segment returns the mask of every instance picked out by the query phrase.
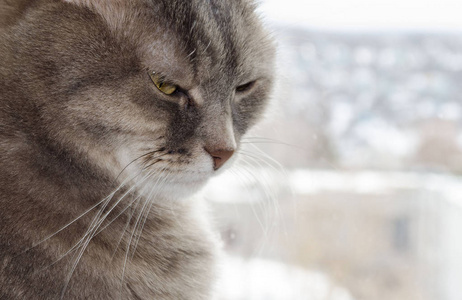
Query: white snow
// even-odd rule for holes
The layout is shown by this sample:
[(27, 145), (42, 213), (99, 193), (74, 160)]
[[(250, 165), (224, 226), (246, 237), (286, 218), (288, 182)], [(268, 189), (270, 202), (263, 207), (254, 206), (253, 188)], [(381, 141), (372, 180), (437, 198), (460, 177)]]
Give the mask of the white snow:
[[(441, 195), (440, 200), (462, 207), (462, 178), (448, 174), (389, 171), (371, 171), (367, 170), (359, 171), (320, 170), (302, 169), (284, 172), (268, 169), (253, 169), (254, 177), (244, 178), (238, 178), (234, 173), (226, 173), (219, 177), (213, 179), (206, 187), (203, 192), (207, 199), (216, 202), (244, 202), (261, 201), (266, 199), (261, 196), (261, 188), (270, 187), (275, 192), (286, 189), (297, 195), (311, 195), (324, 192), (346, 192), (362, 194), (386, 194), (398, 190), (417, 190), (435, 193)], [(257, 180), (260, 180), (264, 178), (264, 185), (259, 185)]]
[(267, 260), (259, 258), (253, 258), (248, 260), (236, 257), (227, 257), (224, 261), (222, 268), (221, 280), (218, 285), (217, 290), (217, 300), (329, 300), (353, 300), (348, 291), (341, 287), (335, 285), (326, 275), (319, 272), (308, 271), (303, 269), (274, 261)]
[(440, 200), (449, 202), (462, 208), (462, 179), (457, 176), (442, 174), (426, 173), (362, 171), (356, 172), (299, 170), (290, 173), (290, 182), (294, 193), (309, 195), (327, 191), (344, 192), (349, 192), (365, 194), (369, 193), (376, 194), (385, 194), (397, 190), (417, 190), (436, 193), (441, 195)]

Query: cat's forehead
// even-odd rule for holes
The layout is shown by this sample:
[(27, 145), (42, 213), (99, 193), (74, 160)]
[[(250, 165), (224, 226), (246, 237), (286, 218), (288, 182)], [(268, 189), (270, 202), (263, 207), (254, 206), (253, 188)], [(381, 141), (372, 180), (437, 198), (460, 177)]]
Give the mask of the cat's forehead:
[[(195, 85), (197, 81), (212, 80), (231, 81), (253, 80), (260, 76), (264, 76), (270, 70), (268, 62), (272, 59), (272, 46), (254, 11), (254, 4), (249, 0), (187, 0), (181, 1), (163, 0), (130, 0), (114, 8), (100, 10), (100, 14), (106, 14), (105, 18), (112, 27), (118, 27), (138, 45), (138, 51), (144, 67), (171, 77), (187, 85)], [(119, 28), (115, 31), (121, 32)]]
[(230, 1), (216, 0), (198, 0), (194, 1), (167, 1), (162, 4), (156, 1), (152, 3), (153, 12), (163, 17), (155, 20), (158, 30), (151, 35), (150, 43), (147, 45), (153, 58), (152, 65), (160, 64), (173, 72), (175, 76), (185, 76), (206, 79), (217, 78), (217, 76), (233, 78), (259, 76), (267, 65), (265, 60), (269, 60), (271, 46), (255, 14), (253, 5), (247, 1), (235, 0)]

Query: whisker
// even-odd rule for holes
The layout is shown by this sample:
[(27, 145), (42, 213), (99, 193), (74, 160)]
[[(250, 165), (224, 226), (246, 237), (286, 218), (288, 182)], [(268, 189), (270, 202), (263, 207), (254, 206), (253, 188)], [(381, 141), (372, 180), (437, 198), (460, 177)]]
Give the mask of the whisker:
[[(289, 178), (282, 166), (276, 161), (270, 157), (265, 155), (267, 154), (262, 152), (263, 156), (255, 155), (251, 153), (245, 153), (240, 152), (240, 154), (246, 156), (253, 161), (258, 165), (260, 169), (264, 170), (264, 169), (260, 162), (264, 163), (277, 173), (280, 173), (284, 176), (281, 178)], [(275, 210), (277, 214), (277, 218), (282, 221), (283, 219), (280, 214), (280, 208), (279, 203), (275, 196), (278, 193), (274, 189), (274, 185), (270, 184), (266, 184), (264, 188), (265, 192), (268, 189), (272, 194), (266, 193), (267, 198), (272, 202)], [(271, 162), (275, 163), (280, 169), (276, 169), (271, 163)], [(269, 162), (264, 160), (263, 158), (271, 159)], [(283, 228), (287, 229), (283, 223)], [(260, 177), (263, 179), (266, 177), (262, 176)], [(256, 148), (259, 150), (261, 149)]]
[[(147, 211), (143, 218), (141, 223), (142, 225), (140, 229), (139, 230), (138, 238), (135, 241), (132, 253), (132, 259), (134, 255), (143, 230), (145, 224), (149, 215), (149, 213), (154, 203), (153, 199), (157, 196), (160, 190), (160, 187), (159, 189), (151, 198), (151, 194), (149, 195), (150, 201)], [(166, 174), (163, 180), (160, 184), (160, 186), (161, 186), (167, 182), (168, 176), (171, 173), (167, 173), (169, 174)]]
[[(249, 151), (243, 150), (239, 150), (239, 153), (243, 155), (248, 157), (257, 162), (261, 162), (272, 169), (277, 174), (281, 174), (283, 179), (284, 178), (288, 178), (289, 177), (285, 170), (285, 169), (280, 163), (264, 152), (261, 149), (254, 145), (252, 145), (254, 149), (259, 153), (257, 154), (253, 153)], [(262, 167), (260, 164), (258, 166)]]
[[(257, 221), (259, 224), (264, 235), (265, 237), (267, 234), (267, 229), (263, 222), (260, 218), (252, 202), (251, 209), (255, 216)], [(247, 177), (248, 178), (245, 173), (241, 172), (241, 174), (237, 173), (237, 170), (235, 169), (230, 169), (229, 171), (234, 174), (235, 174), (239, 181), (240, 180), (242, 182), (242, 186), (247, 190), (250, 195), (251, 193), (251, 192), (247, 186), (245, 185), (245, 181), (242, 179)], [(259, 201), (256, 202), (260, 205)], [(244, 170), (242, 169), (238, 170), (240, 171)]]
[(80, 219), (86, 215), (104, 202), (108, 200), (109, 198), (113, 197), (116, 192), (128, 182), (137, 177), (135, 176), (130, 179), (125, 180), (122, 184), (121, 184), (110, 194), (101, 200), (85, 211), (77, 217), (62, 227), (60, 229), (49, 235), (40, 241), (36, 243), (35, 243), (30, 247), (24, 250), (20, 253), (17, 256), (21, 255), (30, 250), (36, 247), (50, 239), (62, 231), (67, 228)]
[[(127, 244), (127, 247), (123, 266), (121, 278), (121, 292), (122, 290), (125, 273), (127, 263), (130, 251), (132, 240), (136, 230), (137, 226), (146, 206), (149, 201), (149, 197), (148, 196), (142, 207), (135, 223), (134, 228)], [(151, 190), (151, 192), (152, 192), (159, 182), (161, 178), (162, 177), (159, 177)], [(163, 174), (162, 173), (165, 169), (165, 168), (159, 173)]]
[[(285, 174), (285, 170), (283, 166), (276, 160), (267, 154), (255, 145), (252, 144), (251, 146), (261, 155), (256, 157), (259, 159), (265, 158), (267, 161), (272, 163), (279, 169), (275, 171), (284, 173), (284, 175), (286, 175), (288, 174)], [(251, 152), (246, 152), (249, 153)]]
[[(264, 169), (257, 157), (252, 155), (241, 152), (241, 149), (239, 152), (240, 154), (245, 156), (250, 160), (257, 164), (260, 169), (263, 170), (265, 170)], [(264, 178), (264, 176), (260, 177), (258, 177), (253, 174), (251, 174), (253, 178), (254, 178), (256, 182), (261, 183), (262, 181), (257, 178)], [(268, 199), (272, 199), (273, 197), (268, 194), (266, 188), (263, 189)], [(268, 164), (266, 164), (270, 167), (274, 169), (274, 168), (272, 165)], [(269, 184), (269, 188), (272, 189), (271, 186), (273, 185)], [(261, 162), (265, 162), (266, 163), (265, 161), (261, 161)], [(248, 162), (245, 163), (249, 164)]]
[(286, 146), (300, 150), (305, 152), (309, 150), (308, 149), (299, 145), (289, 143), (271, 138), (252, 136), (246, 136), (248, 137), (243, 137), (240, 143), (243, 144), (266, 144), (281, 145)]
[[(117, 190), (112, 193), (112, 197), (106, 202), (102, 208), (100, 208), (99, 212), (95, 217), (89, 227), (89, 231), (93, 231), (94, 227), (99, 227), (106, 218), (112, 211), (121, 201), (124, 197), (128, 194), (143, 182), (152, 174), (147, 174), (138, 182), (136, 182), (134, 186), (133, 186), (121, 197), (116, 202), (107, 212), (104, 216), (100, 218), (99, 217), (110, 202), (117, 191)], [(146, 156), (147, 155), (157, 152), (158, 151), (150, 151), (150, 152), (143, 154), (133, 161), (130, 164), (134, 162), (136, 160)], [(132, 180), (141, 175), (144, 169), (143, 168), (140, 172), (131, 179)], [(156, 156), (155, 158), (165, 155), (166, 154), (161, 154), (163, 155)], [(99, 219), (96, 224), (95, 221), (99, 218)], [(123, 170), (124, 170), (128, 167), (126, 166)], [(99, 234), (102, 231), (98, 231)], [(115, 219), (111, 220), (114, 221)]]
[[(130, 202), (128, 206), (121, 211), (118, 215), (108, 222), (104, 227), (99, 229), (95, 236), (97, 235), (109, 226), (124, 212), (129, 208), (132, 207), (132, 211), (127, 219), (126, 225), (125, 225), (123, 229), (120, 237), (115, 247), (112, 255), (111, 256), (111, 260), (113, 260), (120, 244), (121, 243), (126, 232), (130, 225), (130, 222), (134, 214), (138, 207), (138, 206), (141, 202), (141, 198), (142, 197), (138, 196), (131, 202)], [(135, 203), (136, 202), (135, 208), (131, 206)]]
[[(277, 174), (281, 174), (280, 178), (283, 180), (288, 177), (284, 167), (280, 163), (263, 151), (253, 143), (249, 143), (256, 152), (257, 153), (253, 152), (244, 150), (239, 150), (239, 153), (254, 162), (263, 170), (261, 163), (268, 167)], [(268, 198), (272, 203), (276, 214), (274, 217), (279, 222), (281, 222), (281, 226), (284, 234), (287, 236), (288, 232), (286, 224), (284, 220), (281, 216), (281, 212), (278, 200), (273, 196), (269, 195)], [(274, 189), (274, 185), (266, 183), (266, 188), (272, 195), (276, 195), (277, 193)], [(274, 230), (277, 228), (272, 228), (269, 230)], [(293, 207), (295, 212), (296, 207)], [(265, 138), (261, 139), (265, 141)], [(264, 183), (264, 181), (261, 182)]]
[(148, 165), (143, 168), (142, 170), (145, 170), (149, 168), (155, 164), (163, 160), (159, 159), (156, 159), (155, 161)]
[[(124, 180), (114, 191), (104, 198), (86, 210), (78, 216), (68, 223), (63, 226), (58, 230), (51, 234), (47, 236), (38, 242), (34, 243), (28, 248), (24, 250), (15, 256), (16, 257), (25, 253), (45, 242), (53, 237), (86, 215), (111, 197), (113, 197), (116, 192), (128, 182), (136, 178), (138, 176), (135, 176), (130, 179)], [(130, 165), (141, 158), (154, 153), (158, 151), (150, 151), (136, 158), (124, 167), (117, 177), (116, 182), (120, 176), (127, 168)]]
[[(104, 209), (107, 205), (112, 199), (112, 198), (109, 199), (98, 213), (94, 218), (87, 231), (83, 237), (78, 241), (74, 247), (79, 246), (80, 248), (78, 256), (74, 259), (74, 263), (63, 287), (60, 299), (63, 299), (66, 290), (72, 276), (84, 252), (91, 240), (95, 235), (95, 233), (100, 226), (106, 218), (112, 211), (122, 200), (129, 193), (148, 178), (149, 173), (143, 177), (143, 179), (138, 182), (127, 191), (124, 195), (120, 197), (112, 207), (102, 216), (101, 216)], [(141, 173), (140, 171), (135, 177), (139, 176)], [(74, 255), (74, 258), (77, 253), (77, 251)]]
[[(256, 182), (262, 186), (261, 190), (264, 192), (265, 198), (269, 200), (273, 205), (276, 216), (272, 215), (270, 216), (271, 211), (267, 209), (265, 203), (260, 203), (259, 201), (259, 206), (262, 207), (267, 220), (267, 226), (263, 227), (264, 226), (258, 218), (258, 216), (252, 204), (251, 207), (264, 232), (264, 240), (259, 247), (255, 250), (254, 254), (260, 253), (267, 242), (271, 232), (277, 229), (276, 220), (281, 220), (280, 212), (280, 208), (277, 200), (275, 196), (277, 192), (273, 190), (272, 185), (265, 180), (265, 176), (258, 176), (258, 177), (251, 172), (254, 168), (248, 161), (243, 161), (247, 164), (249, 164), (249, 168), (245, 167), (243, 168), (254, 180)], [(248, 155), (246, 159), (250, 159), (260, 167), (260, 169), (263, 169), (261, 165), (258, 160)]]
[[(95, 224), (92, 222), (86, 232), (81, 238), (79, 241), (74, 244), (74, 246), (69, 249), (65, 254), (60, 257), (55, 261), (50, 265), (52, 265), (54, 264), (63, 258), (71, 252), (81, 246), (83, 246), (82, 243), (88, 238), (92, 231), (92, 225), (95, 226), (102, 223), (105, 220), (101, 220), (101, 218), (98, 219), (99, 216), (95, 216), (94, 220), (99, 219), (98, 220)], [(122, 200), (129, 192), (128, 190), (128, 192), (124, 194), (121, 198)]]
[[(124, 167), (121, 171), (116, 178), (116, 181), (123, 172), (132, 164), (140, 159), (152, 154), (154, 154), (160, 151), (161, 150), (152, 150), (154, 151), (150, 151), (142, 155), (141, 155), (133, 160)], [(165, 153), (157, 156), (156, 157), (156, 158), (159, 157), (166, 155)]]
[[(42, 271), (45, 269), (50, 267), (58, 262), (82, 245), (82, 243), (88, 235), (91, 232), (89, 231), (91, 230), (87, 229), (86, 233), (81, 237), (79, 241), (78, 241), (69, 249), (57, 259), (45, 267), (39, 270)], [(111, 195), (114, 196), (114, 195), (123, 185), (123, 184), (120, 186), (113, 192), (108, 196), (102, 200), (107, 200)], [(134, 176), (131, 180), (132, 180), (138, 176)], [(90, 228), (93, 223), (94, 222), (92, 222), (89, 227)], [(123, 198), (128, 192), (121, 197)], [(96, 218), (97, 216), (93, 217)]]

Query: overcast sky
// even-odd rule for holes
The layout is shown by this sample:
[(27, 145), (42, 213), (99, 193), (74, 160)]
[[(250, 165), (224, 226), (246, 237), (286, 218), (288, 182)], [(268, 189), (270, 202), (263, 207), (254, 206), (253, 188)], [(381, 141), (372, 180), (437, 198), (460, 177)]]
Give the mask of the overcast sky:
[(424, 30), (462, 31), (462, 0), (335, 0), (260, 0), (262, 13), (270, 20), (291, 25), (338, 30)]

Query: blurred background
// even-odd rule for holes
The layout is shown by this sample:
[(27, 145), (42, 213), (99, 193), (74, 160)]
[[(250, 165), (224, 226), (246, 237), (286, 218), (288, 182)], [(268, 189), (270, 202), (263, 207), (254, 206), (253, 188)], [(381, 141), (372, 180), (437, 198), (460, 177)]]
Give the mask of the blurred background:
[(211, 214), (223, 240), (226, 256), (223, 260), (221, 281), (217, 288), (218, 300), (462, 300), (462, 119), (462, 2), (443, 0), (262, 0), (259, 11), (277, 41), (278, 49), (278, 80), (272, 105), (264, 122), (245, 139), (240, 161), (229, 171), (213, 181), (203, 192), (213, 207)]

